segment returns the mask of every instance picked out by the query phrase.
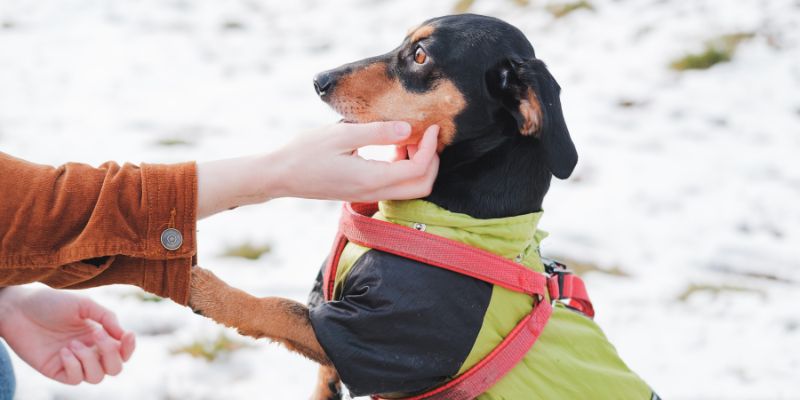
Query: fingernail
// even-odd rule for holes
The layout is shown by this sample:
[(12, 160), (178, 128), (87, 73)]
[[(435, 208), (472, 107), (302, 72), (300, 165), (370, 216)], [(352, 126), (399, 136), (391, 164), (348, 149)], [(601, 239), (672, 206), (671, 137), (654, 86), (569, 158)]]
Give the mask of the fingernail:
[(404, 138), (410, 135), (411, 131), (411, 127), (409, 123), (405, 122), (398, 122), (394, 124), (395, 133), (398, 138)]

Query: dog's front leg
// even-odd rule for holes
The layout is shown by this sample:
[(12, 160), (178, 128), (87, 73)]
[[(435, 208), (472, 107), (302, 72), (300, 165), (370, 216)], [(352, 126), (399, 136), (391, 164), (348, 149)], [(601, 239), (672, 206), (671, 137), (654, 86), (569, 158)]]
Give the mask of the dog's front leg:
[(189, 306), (196, 312), (226, 326), (236, 328), (241, 334), (257, 338), (265, 337), (283, 344), (288, 348), (301, 354), (325, 366), (332, 364), (328, 358), (316, 338), (309, 319), (307, 307), (300, 303), (287, 299), (274, 297), (257, 298), (228, 285), (209, 271), (195, 266), (192, 270), (191, 288)]
[(331, 366), (322, 365), (319, 369), (317, 384), (310, 400), (341, 400), (342, 398), (340, 379), (335, 369)]

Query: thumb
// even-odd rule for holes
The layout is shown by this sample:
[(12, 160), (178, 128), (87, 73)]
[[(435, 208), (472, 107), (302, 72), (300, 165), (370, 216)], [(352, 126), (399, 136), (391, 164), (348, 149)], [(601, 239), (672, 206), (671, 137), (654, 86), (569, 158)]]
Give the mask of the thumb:
[(81, 318), (93, 320), (101, 325), (105, 331), (109, 333), (111, 337), (120, 340), (125, 332), (123, 328), (120, 325), (114, 313), (89, 299), (83, 298), (79, 304), (80, 310)]
[(409, 123), (401, 121), (393, 121), (391, 122), (375, 122), (363, 124), (341, 124), (342, 133), (339, 134), (338, 143), (342, 146), (349, 150), (372, 145), (389, 145), (398, 143), (408, 139), (411, 133), (411, 127)]

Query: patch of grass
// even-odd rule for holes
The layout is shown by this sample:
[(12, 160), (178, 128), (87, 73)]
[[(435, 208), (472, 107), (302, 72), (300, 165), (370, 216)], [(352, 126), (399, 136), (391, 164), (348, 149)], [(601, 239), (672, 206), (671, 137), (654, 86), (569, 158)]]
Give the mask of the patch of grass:
[(766, 271), (744, 270), (736, 269), (724, 264), (713, 264), (708, 267), (714, 271), (726, 274), (734, 275), (740, 277), (760, 279), (772, 281), (789, 284), (795, 284), (796, 282), (791, 279)]
[(186, 354), (192, 357), (205, 359), (206, 361), (211, 362), (224, 355), (230, 354), (241, 349), (250, 347), (252, 346), (244, 342), (234, 340), (225, 334), (220, 332), (219, 336), (213, 339), (199, 339), (187, 345), (172, 350), (170, 354)]
[(677, 71), (693, 70), (702, 70), (710, 68), (717, 64), (731, 61), (739, 45), (743, 42), (752, 38), (756, 35), (751, 32), (740, 32), (731, 34), (723, 35), (705, 42), (704, 49), (697, 53), (690, 53), (674, 60), (670, 64), (670, 68)]
[(766, 294), (761, 290), (746, 287), (730, 285), (693, 284), (686, 287), (686, 288), (682, 293), (677, 296), (677, 300), (684, 302), (688, 301), (689, 298), (696, 294), (705, 292), (711, 294), (715, 297), (723, 293), (746, 293), (757, 294), (763, 297)]
[(247, 27), (241, 21), (233, 20), (227, 20), (229, 21), (224, 21), (221, 25), (221, 29), (227, 31), (240, 31), (245, 29)]
[[(458, 0), (454, 7), (454, 13), (465, 13), (469, 11), (474, 4), (476, 0)], [(512, 0), (515, 4), (521, 7), (527, 6), (530, 4), (530, 0)]]
[(695, 69), (701, 70), (703, 69), (707, 69), (717, 64), (730, 61), (733, 55), (732, 51), (711, 46), (707, 46), (704, 51), (698, 53), (688, 54), (681, 58), (675, 60), (669, 65), (672, 69), (680, 71)]
[(163, 298), (144, 291), (140, 291), (130, 295), (142, 302), (149, 303), (159, 303), (165, 300)]
[(720, 36), (717, 40), (724, 46), (735, 47), (743, 42), (754, 38), (756, 34), (753, 32), (738, 32)]
[(595, 9), (593, 5), (589, 2), (585, 0), (576, 1), (567, 3), (556, 3), (547, 5), (546, 9), (556, 18), (561, 18), (566, 16), (571, 13), (579, 10), (583, 10), (594, 11)]
[(272, 252), (272, 246), (269, 244), (265, 244), (255, 245), (249, 241), (240, 245), (228, 247), (222, 255), (226, 257), (236, 257), (251, 260), (256, 260), (265, 254)]
[(475, 1), (476, 0), (458, 0), (455, 5), (454, 8), (454, 12), (457, 13), (464, 13), (468, 12), (473, 5)]
[(137, 335), (144, 336), (159, 336), (170, 335), (174, 333), (179, 329), (177, 325), (164, 324), (162, 325), (156, 325), (144, 327), (137, 328)]
[(621, 108), (636, 108), (645, 106), (647, 102), (645, 101), (636, 100), (628, 98), (624, 98), (617, 101), (617, 106)]
[(177, 146), (191, 146), (194, 144), (187, 140), (179, 138), (164, 138), (157, 141), (156, 144), (160, 146), (170, 147)]
[(597, 264), (585, 261), (580, 261), (564, 257), (554, 257), (554, 259), (567, 266), (569, 270), (570, 270), (577, 275), (582, 276), (586, 275), (587, 273), (594, 272), (619, 277), (630, 277), (628, 273), (616, 266), (608, 267), (602, 267)]

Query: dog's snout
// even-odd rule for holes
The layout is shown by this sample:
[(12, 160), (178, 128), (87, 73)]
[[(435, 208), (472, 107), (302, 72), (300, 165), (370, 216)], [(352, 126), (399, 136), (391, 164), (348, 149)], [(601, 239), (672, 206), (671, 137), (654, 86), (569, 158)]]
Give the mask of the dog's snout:
[(323, 72), (315, 76), (313, 80), (316, 93), (321, 97), (331, 93), (335, 85), (335, 80), (332, 73)]

